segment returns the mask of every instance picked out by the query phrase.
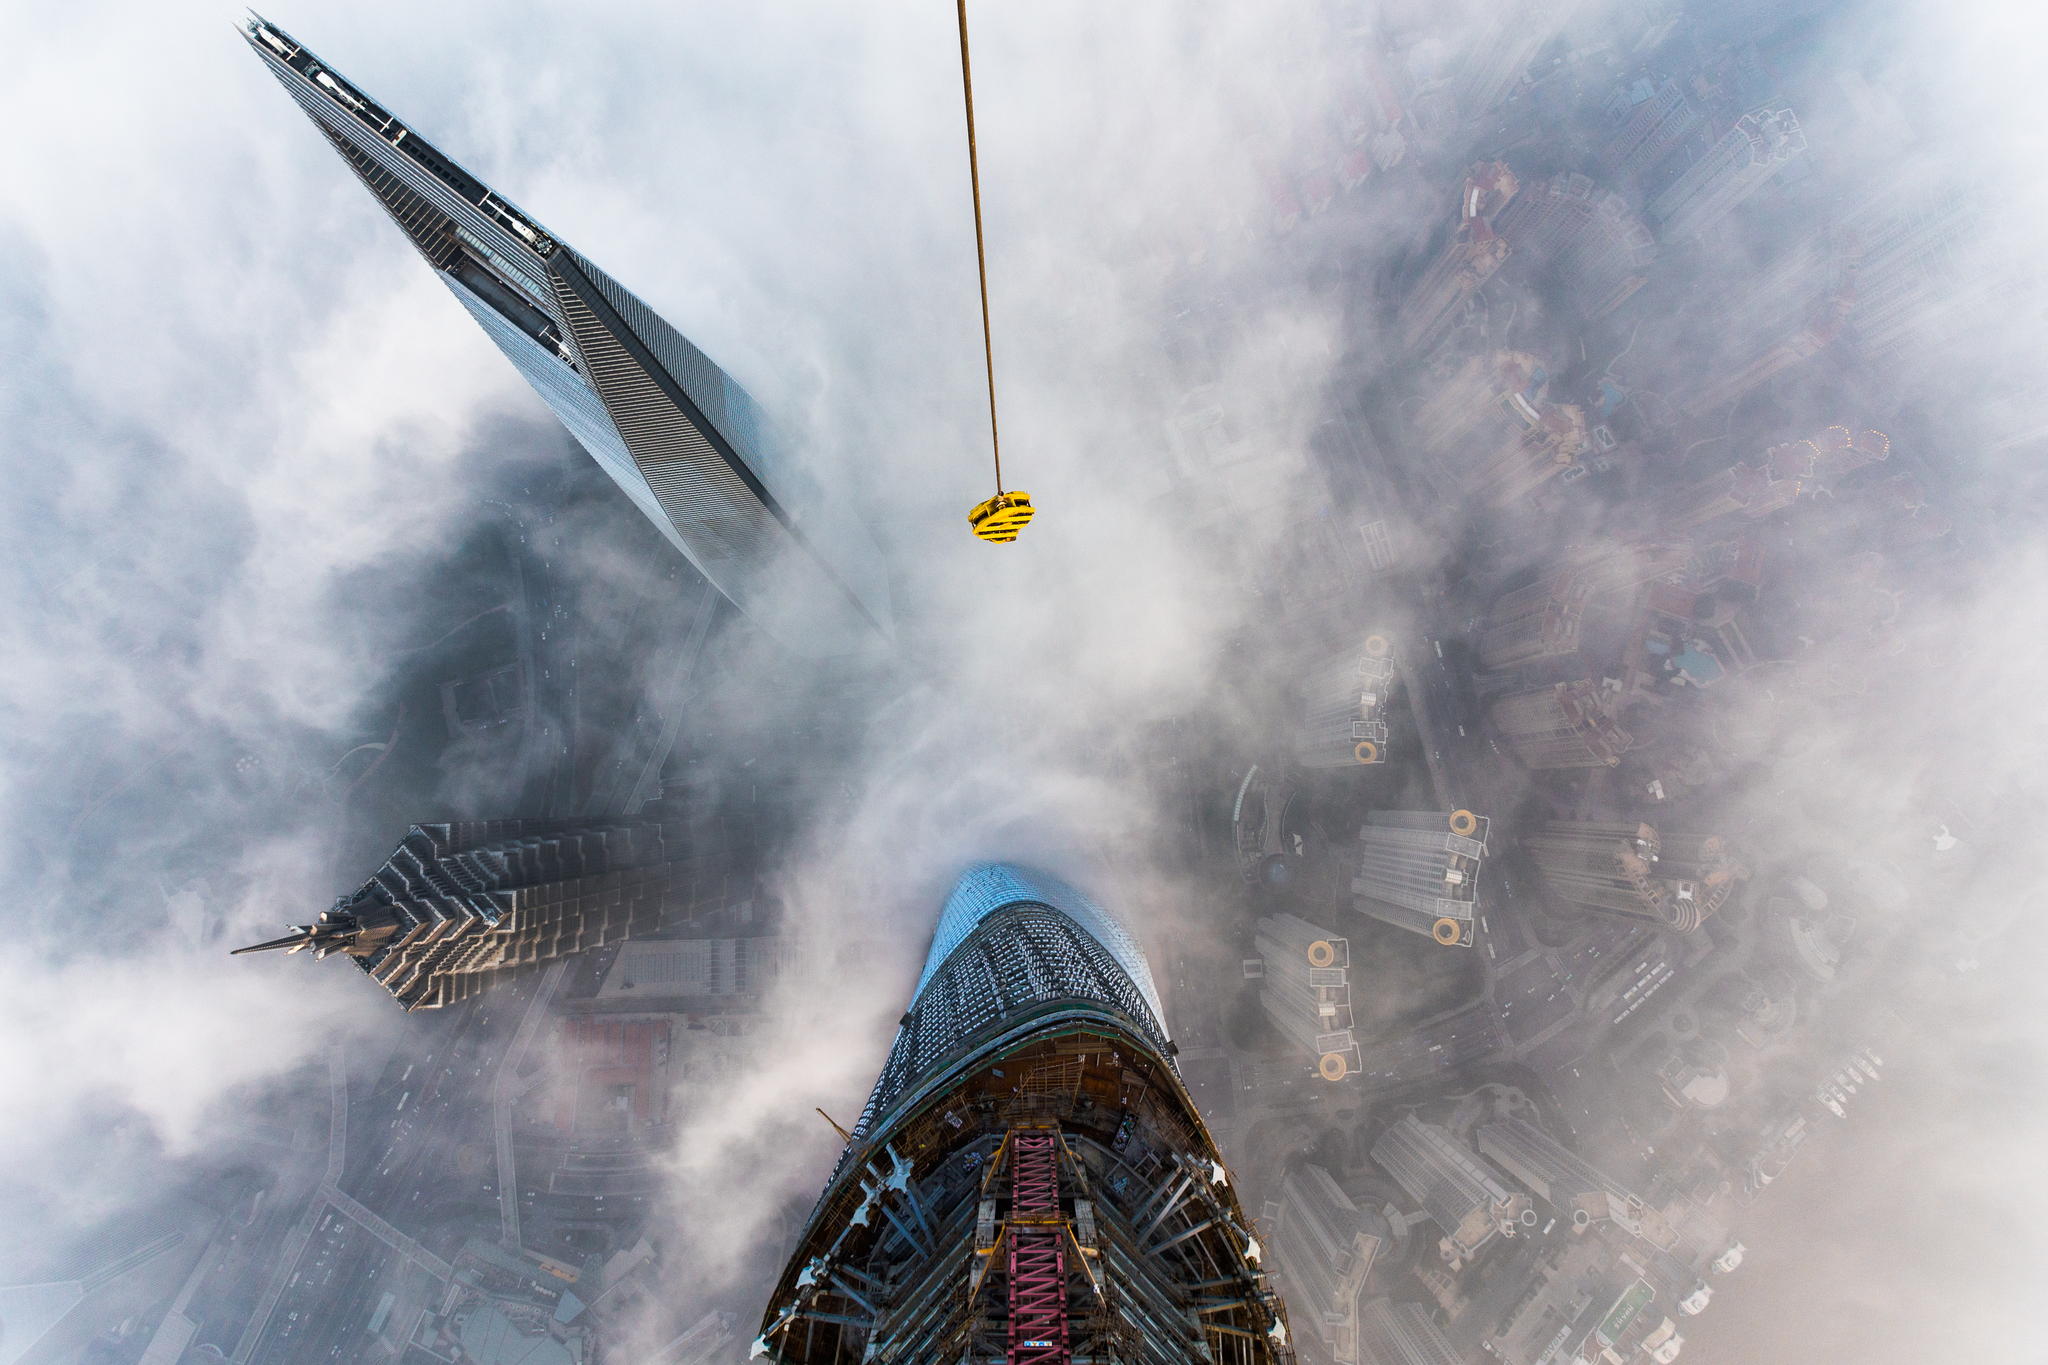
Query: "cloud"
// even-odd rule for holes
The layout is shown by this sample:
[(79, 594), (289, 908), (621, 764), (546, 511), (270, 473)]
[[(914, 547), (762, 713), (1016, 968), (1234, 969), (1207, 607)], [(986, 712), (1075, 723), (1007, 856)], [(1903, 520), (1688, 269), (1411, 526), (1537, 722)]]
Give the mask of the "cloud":
[[(6, 1076), (20, 1103), (0, 1134), (11, 1169), (38, 1175), (9, 1181), (6, 1226), (43, 1225), (36, 1204), (98, 1209), (155, 1186), (161, 1165), (190, 1155), (215, 1106), (384, 1021), (342, 994), (307, 996), (298, 983), (231, 970), (224, 949), (328, 903), (340, 815), (324, 780), (337, 755), (363, 739), (398, 649), (433, 591), (416, 581), (475, 521), (477, 500), (507, 468), (563, 445), (457, 308), (381, 234), (373, 208), (334, 166), (268, 135), (288, 114), (217, 14), (193, 7), (83, 13), (19, 30), (0, 63), (7, 115), (34, 132), (0, 197), (0, 236), (15, 267), (0, 282), (0, 317), (12, 359), (0, 399), (8, 473), (0, 641), (10, 662), (0, 686), (0, 803), (10, 832), (0, 859), (15, 894), (5, 992)], [(111, 1167), (106, 1115), (132, 1126), (148, 1161)], [(381, 599), (347, 594), (377, 573), (413, 580)], [(508, 408), (524, 418), (486, 457), (479, 436), (505, 437)]]
[[(675, 1310), (751, 1304), (836, 1146), (812, 1105), (845, 1120), (861, 1103), (952, 870), (978, 856), (1041, 860), (1164, 930), (1206, 891), (1172, 851), (1183, 815), (1153, 783), (1153, 725), (1191, 714), (1227, 748), (1272, 725), (1272, 701), (1240, 683), (1328, 640), (1346, 602), (1283, 603), (1263, 592), (1332, 500), (1309, 453), (1332, 402), (1389, 373), (1378, 320), (1390, 271), (1446, 217), (1450, 189), (1409, 160), (1285, 235), (1276, 203), (1326, 172), (1366, 36), (1398, 43), (1396, 70), (1423, 72), (1471, 47), (1508, 9), (988, 5), (973, 16), (1005, 472), (1042, 510), (1019, 544), (991, 551), (959, 525), (990, 480), (953, 32), (945, 9), (811, 2), (760, 12), (648, 6), (581, 19), (375, 4), (277, 18), (657, 307), (755, 392), (822, 476), (860, 503), (893, 557), (904, 624), (898, 659), (874, 675), (808, 677), (732, 630), (720, 647), (787, 694), (850, 682), (853, 760), (822, 772), (774, 885), (805, 953), (726, 1080), (689, 1099), (673, 1162)], [(0, 1227), (53, 1216), (77, 1227), (139, 1193), (338, 1036), (387, 1038), (402, 1028), (349, 980), (250, 970), (221, 950), (320, 906), (359, 873), (327, 775), (342, 752), (385, 737), (396, 654), (444, 619), (441, 572), (507, 488), (577, 454), (210, 9), (108, 5), (22, 27), (0, 58), (0, 115), (30, 136), (0, 190), (0, 322), (13, 364), (0, 396), (10, 481), (0, 586), (0, 794), (14, 951), (0, 980), (0, 1081), (41, 1119), (0, 1123), (0, 1168), (38, 1173), (0, 1186)], [(1827, 355), (1689, 459), (1718, 461), (1841, 419), (1882, 424), (1962, 531), (1946, 557), (1885, 542), (1888, 524), (1858, 503), (1838, 519), (1881, 549), (1905, 612), (1890, 634), (1822, 641), (1786, 686), (1736, 695), (1715, 734), (1743, 776), (1719, 814), (1758, 839), (1763, 863), (1856, 851), (1897, 871), (1900, 909), (1870, 915), (1871, 936), (1906, 956), (1944, 915), (2032, 905), (2040, 760), (2036, 436), (1984, 433), (1987, 387), (2048, 341), (2023, 237), (2038, 217), (2034, 13), (1994, 2), (1834, 23), (1784, 76), (1816, 141), (1799, 208), (1948, 186), (1984, 198), (1990, 234), (1963, 242), (1959, 279), (2012, 272), (1955, 336), (1842, 374)], [(1761, 215), (1693, 257), (1690, 313), (1616, 314), (1642, 333), (1622, 378), (1654, 390), (1736, 335), (1726, 309), (1753, 267), (1832, 222)], [(1485, 534), (1506, 569), (1624, 534), (1641, 509), (1498, 518), (1456, 501), (1397, 538), (1421, 572)], [(2040, 1020), (2021, 993), (1913, 1020), (1953, 1049), (2039, 1048)], [(1899, 1156), (1963, 1181), (1939, 1096), (1989, 1106), (1994, 1088), (1927, 1083), (1927, 1115), (1900, 1114)], [(1981, 872), (1958, 890), (1916, 859), (1931, 821), (1962, 807), (1980, 819)], [(1977, 1129), (1971, 1161), (2021, 1170), (2037, 1110)], [(1731, 1291), (1717, 1313), (1754, 1313), (1752, 1345), (1803, 1341), (1798, 1320)], [(1191, 452), (1182, 418), (1215, 409), (1240, 435), (1225, 462)], [(481, 759), (434, 793), (450, 803), (509, 799)], [(630, 582), (635, 566), (593, 542), (565, 573)], [(2040, 1261), (2031, 1242), (1986, 1276), (2020, 1286)], [(1815, 1258), (1809, 1301), (1827, 1301), (1843, 1259)], [(1822, 596), (1849, 568), (1816, 555), (1809, 590)], [(737, 723), (694, 743), (737, 749), (757, 732)], [(1532, 295), (1522, 337), (1556, 340)], [(1815, 1229), (1847, 1195), (1813, 1195)], [(133, 1178), (86, 1179), (111, 1154)], [(2035, 964), (2023, 931), (1997, 951)], [(1904, 1248), (1895, 1273), (1935, 1273)], [(1837, 1141), (1882, 1146), (1853, 1123)], [(2014, 1224), (2043, 1224), (2022, 1194)]]

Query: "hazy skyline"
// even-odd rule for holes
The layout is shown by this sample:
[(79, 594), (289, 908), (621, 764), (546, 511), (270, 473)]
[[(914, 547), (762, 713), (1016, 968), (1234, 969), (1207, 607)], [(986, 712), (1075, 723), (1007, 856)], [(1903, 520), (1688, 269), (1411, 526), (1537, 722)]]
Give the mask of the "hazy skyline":
[[(942, 890), (976, 857), (1040, 861), (1120, 907), (1158, 947), (1199, 925), (1204, 890), (1166, 855), (1171, 822), (1141, 771), (1148, 725), (1192, 714), (1249, 734), (1243, 649), (1274, 613), (1249, 587), (1282, 561), (1318, 492), (1308, 452), (1332, 389), (1392, 360), (1353, 296), (1444, 222), (1455, 187), (1393, 172), (1287, 235), (1270, 230), (1269, 182), (1338, 118), (1346, 31), (1378, 26), (1449, 62), (1504, 6), (990, 6), (974, 10), (977, 96), (1006, 470), (1041, 510), (1016, 546), (980, 546), (960, 522), (986, 481), (978, 323), (951, 9), (815, 3), (565, 12), (379, 4), (275, 12), (276, 20), (635, 290), (744, 384), (869, 519), (895, 566), (903, 649), (844, 723), (859, 757), (814, 790), (773, 884), (811, 954), (771, 1004), (743, 1079), (686, 1099), (671, 1167), (675, 1295), (741, 1310), (838, 1146), (812, 1109), (857, 1110), (915, 974)], [(228, 960), (225, 949), (308, 917), (369, 870), (346, 859), (344, 754), (384, 738), (403, 651), (425, 643), (457, 552), (500, 499), (583, 459), (227, 28), (232, 14), (184, 3), (13, 15), (0, 92), (18, 137), (0, 191), (0, 324), (16, 358), (0, 394), (10, 473), (0, 780), (14, 908), (0, 986), (0, 1082), (19, 1098), (0, 1128), (1, 1279), (36, 1279), (59, 1243), (158, 1195), (345, 1042), (369, 1056), (403, 1041), (408, 1023), (341, 967)], [(2030, 909), (2039, 759), (2040, 434), (2005, 451), (1970, 429), (1973, 395), (2048, 343), (2034, 260), (2044, 113), (2029, 64), (2048, 32), (2030, 9), (1986, 4), (1811, 8), (1793, 90), (1823, 182), (1978, 196), (1997, 206), (1971, 271), (2011, 270), (1975, 328), (1860, 377), (1893, 411), (1823, 415), (1945, 437), (1912, 457), (1945, 474), (1960, 551), (1912, 582), (1881, 657), (1860, 637), (1818, 643), (1872, 686), (1834, 697), (1800, 686), (1729, 710), (1718, 738), (1756, 760), (1728, 803), (1749, 834), (1793, 847), (1862, 848), (1899, 869), (1903, 915), (2014, 919), (1979, 974), (1900, 1005), (1923, 1054), (1894, 1059), (1912, 1091), (1824, 1136), (1875, 1188), (1847, 1192), (1809, 1161), (1746, 1281), (1730, 1281), (1687, 1360), (2025, 1358), (2044, 1215), (2027, 1169), (2042, 1122)], [(1164, 502), (1181, 393), (1174, 300), (1188, 286), (1228, 300), (1236, 341), (1217, 361), (1219, 402), (1269, 461), (1227, 519), (1186, 521)], [(1949, 793), (2019, 816), (2026, 838), (1974, 837), (1975, 875), (1946, 885), (1907, 861)], [(1730, 233), (1691, 256), (1697, 330), (1804, 221), (1754, 239)], [(836, 682), (727, 622), (715, 645), (731, 678), (772, 678), (778, 697)], [(654, 592), (639, 546), (601, 536), (564, 539), (564, 580)], [(1517, 526), (1503, 559), (1529, 562), (1628, 530), (1624, 514)], [(1646, 375), (1676, 372), (1713, 337), (1643, 318), (1630, 360)], [(513, 801), (519, 777), (484, 766), (441, 773), (433, 798), (465, 810)], [(1411, 568), (1452, 553), (1454, 525), (1398, 547)], [(1860, 1302), (1886, 1332), (1853, 1338), (1826, 1320)], [(591, 650), (630, 660), (637, 642), (596, 622)], [(1992, 1217), (2019, 1234), (1987, 1252), (1976, 1239)], [(1588, 3), (1570, 33), (1596, 34), (1607, 8)]]

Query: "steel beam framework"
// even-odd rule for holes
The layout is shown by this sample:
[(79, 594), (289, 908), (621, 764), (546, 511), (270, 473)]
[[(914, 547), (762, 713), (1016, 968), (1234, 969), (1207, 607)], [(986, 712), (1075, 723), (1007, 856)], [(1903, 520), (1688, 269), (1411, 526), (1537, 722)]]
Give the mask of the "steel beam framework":
[(1011, 1218), (1008, 1241), (1007, 1280), (1009, 1365), (1068, 1365), (1070, 1354), (1066, 1276), (1066, 1229), (1059, 1202), (1058, 1138), (1054, 1129), (1020, 1130), (1011, 1135)]

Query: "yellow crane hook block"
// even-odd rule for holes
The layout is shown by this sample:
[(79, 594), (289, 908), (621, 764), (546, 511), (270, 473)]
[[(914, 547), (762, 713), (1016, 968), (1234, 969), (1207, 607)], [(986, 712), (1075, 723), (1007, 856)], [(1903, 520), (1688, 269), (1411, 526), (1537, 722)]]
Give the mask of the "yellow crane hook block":
[(967, 516), (973, 534), (980, 539), (992, 543), (1011, 543), (1035, 515), (1029, 495), (1020, 491), (1009, 491), (998, 495), (975, 506)]

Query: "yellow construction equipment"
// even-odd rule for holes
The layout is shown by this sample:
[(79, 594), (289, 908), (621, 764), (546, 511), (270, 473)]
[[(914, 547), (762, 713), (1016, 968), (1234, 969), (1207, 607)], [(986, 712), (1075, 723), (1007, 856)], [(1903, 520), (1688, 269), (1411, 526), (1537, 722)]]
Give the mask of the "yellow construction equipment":
[(968, 514), (970, 528), (978, 538), (993, 543), (1007, 543), (1015, 540), (1022, 529), (1033, 518), (1034, 512), (1028, 493), (1013, 490), (996, 496), (977, 505)]
[(963, 89), (984, 340), (984, 350), (996, 495), (972, 508), (967, 516), (973, 535), (989, 543), (1011, 543), (1035, 514), (1029, 496), (1021, 491), (1004, 491), (1001, 473), (983, 219), (980, 194), (965, 0), (957, 0)]

